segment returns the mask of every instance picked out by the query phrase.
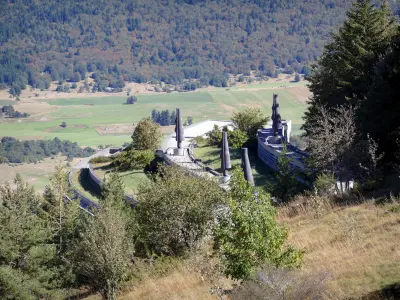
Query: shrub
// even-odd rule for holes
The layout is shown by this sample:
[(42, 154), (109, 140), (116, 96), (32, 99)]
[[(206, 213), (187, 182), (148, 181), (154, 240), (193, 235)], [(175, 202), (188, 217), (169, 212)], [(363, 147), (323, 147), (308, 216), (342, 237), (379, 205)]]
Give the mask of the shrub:
[(154, 158), (154, 152), (151, 150), (140, 150), (130, 149), (122, 152), (115, 157), (113, 161), (114, 165), (120, 170), (130, 170), (143, 169), (149, 165)]
[(233, 148), (240, 148), (245, 144), (248, 139), (248, 137), (246, 133), (238, 129), (236, 129), (232, 131), (228, 131), (228, 139), (229, 145)]
[(219, 215), (216, 229), (215, 238), (225, 275), (226, 275), (238, 280), (249, 279), (261, 265), (271, 265), (277, 267), (299, 267), (302, 260), (303, 252), (297, 250), (292, 246), (284, 247), (288, 234), (286, 230), (275, 221), (276, 211), (271, 203), (270, 195), (247, 184), (241, 171), (235, 170), (231, 179), (230, 186), (230, 199), (228, 203), (229, 213)]
[(159, 255), (172, 255), (177, 256), (182, 255), (186, 252), (197, 248), (205, 236), (211, 229), (214, 218), (214, 213), (217, 206), (224, 201), (225, 195), (216, 182), (210, 180), (202, 177), (189, 176), (178, 167), (162, 167), (158, 175), (153, 183), (139, 186), (138, 200), (139, 204), (135, 207), (134, 211), (138, 224), (136, 249), (144, 254), (147, 252)]
[(222, 136), (222, 132), (218, 125), (214, 125), (213, 129), (210, 131), (206, 133), (208, 144), (212, 146), (220, 146), (221, 144)]
[(112, 160), (112, 158), (110, 157), (102, 156), (98, 156), (93, 158), (90, 160), (90, 163), (100, 163), (111, 162)]

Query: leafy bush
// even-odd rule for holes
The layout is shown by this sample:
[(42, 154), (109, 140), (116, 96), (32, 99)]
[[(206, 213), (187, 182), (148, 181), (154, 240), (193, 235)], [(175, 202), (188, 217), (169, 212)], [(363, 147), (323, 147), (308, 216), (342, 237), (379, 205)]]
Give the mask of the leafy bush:
[(235, 170), (231, 179), (230, 187), (231, 185), (230, 198), (228, 204), (229, 212), (219, 215), (215, 233), (215, 238), (225, 275), (232, 277), (234, 279), (249, 279), (261, 265), (267, 265), (287, 267), (299, 267), (302, 260), (303, 252), (297, 250), (292, 246), (284, 247), (288, 234), (286, 230), (275, 221), (276, 212), (275, 208), (271, 205), (270, 195), (247, 184), (241, 171)]
[(255, 139), (258, 129), (267, 123), (269, 118), (265, 116), (262, 110), (258, 108), (247, 108), (243, 111), (238, 112), (233, 114), (232, 120), (234, 127), (246, 133), (249, 139)]
[(214, 218), (215, 208), (224, 201), (225, 195), (216, 182), (210, 180), (202, 177), (189, 176), (178, 167), (162, 167), (158, 175), (153, 183), (140, 186), (138, 199), (139, 203), (134, 210), (138, 226), (136, 239), (137, 241), (136, 249), (144, 255), (148, 252), (160, 255), (173, 255), (178, 256), (196, 248), (205, 236), (211, 229)]
[(245, 144), (248, 139), (248, 137), (246, 133), (238, 129), (236, 129), (232, 131), (228, 131), (228, 138), (229, 146), (231, 146), (233, 148), (240, 148)]
[(314, 183), (314, 186), (316, 190), (319, 195), (324, 195), (331, 194), (335, 192), (336, 180), (335, 176), (331, 174), (323, 173), (319, 175), (318, 175)]
[(117, 155), (113, 160), (114, 165), (120, 170), (130, 170), (143, 169), (150, 164), (150, 163), (154, 158), (154, 151), (150, 150), (140, 150), (131, 149), (124, 151)]
[(221, 145), (222, 137), (222, 132), (218, 125), (214, 125), (213, 129), (210, 131), (206, 133), (208, 144), (212, 146), (219, 146)]
[(98, 156), (93, 158), (90, 160), (90, 163), (101, 163), (110, 162), (114, 159), (111, 157), (102, 156)]

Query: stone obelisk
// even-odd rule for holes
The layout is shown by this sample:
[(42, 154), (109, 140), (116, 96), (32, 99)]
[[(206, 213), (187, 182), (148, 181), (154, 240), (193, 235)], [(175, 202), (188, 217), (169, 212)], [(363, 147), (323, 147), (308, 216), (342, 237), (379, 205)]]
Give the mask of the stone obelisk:
[(245, 180), (247, 181), (249, 185), (254, 186), (254, 178), (253, 178), (251, 166), (249, 160), (248, 153), (248, 149), (246, 148), (242, 148), (242, 162), (241, 164), (244, 175)]
[(184, 135), (184, 128), (183, 130), (181, 115), (180, 110), (178, 107), (176, 110), (176, 124), (175, 129), (177, 145), (178, 151), (177, 151), (179, 155), (183, 155), (182, 144), (185, 138)]
[(221, 168), (223, 172), (223, 176), (225, 177), (229, 175), (228, 174), (227, 171), (232, 168), (231, 164), (229, 148), (228, 140), (226, 131), (223, 131), (222, 134), (222, 141), (221, 160)]

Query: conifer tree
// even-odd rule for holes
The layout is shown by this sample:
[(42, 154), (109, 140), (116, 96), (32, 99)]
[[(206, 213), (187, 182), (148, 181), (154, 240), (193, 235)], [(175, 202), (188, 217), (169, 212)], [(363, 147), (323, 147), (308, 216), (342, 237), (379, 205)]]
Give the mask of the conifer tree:
[(396, 27), (390, 10), (387, 4), (383, 3), (380, 8), (376, 8), (369, 0), (359, 0), (353, 4), (351, 8), (347, 13), (347, 19), (337, 33), (332, 34), (332, 41), (325, 48), (325, 50), (312, 74), (308, 79), (310, 82), (310, 89), (313, 94), (308, 111), (305, 113), (303, 129), (308, 133), (315, 124), (312, 123), (312, 118), (317, 112), (319, 106), (324, 105), (331, 107), (344, 104), (358, 105), (365, 98), (367, 90), (371, 83), (372, 73), (378, 57), (383, 53), (389, 44), (391, 39), (395, 32)]
[(56, 265), (56, 245), (53, 244), (51, 227), (48, 221), (40, 216), (40, 203), (42, 200), (36, 193), (34, 188), (23, 182), (22, 178), (18, 174), (14, 181), (16, 187), (12, 189), (10, 185), (0, 186), (0, 226), (1, 230), (0, 239), (0, 299), (54, 299), (57, 295), (55, 289), (59, 287), (56, 279), (60, 277), (60, 271)]

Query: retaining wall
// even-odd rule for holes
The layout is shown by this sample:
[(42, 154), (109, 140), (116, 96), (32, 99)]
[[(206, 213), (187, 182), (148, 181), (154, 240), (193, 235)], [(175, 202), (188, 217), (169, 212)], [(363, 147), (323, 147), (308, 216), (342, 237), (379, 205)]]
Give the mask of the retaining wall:
[(69, 173), (69, 179), (68, 177), (70, 187), (73, 189), (74, 194), (75, 198), (79, 198), (80, 200), (80, 205), (82, 208), (90, 210), (91, 207), (98, 207), (98, 204), (94, 202), (85, 196), (76, 189), (73, 182), (73, 173), (71, 170)]

